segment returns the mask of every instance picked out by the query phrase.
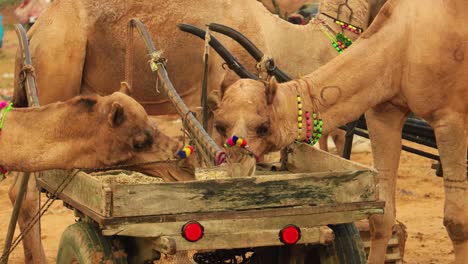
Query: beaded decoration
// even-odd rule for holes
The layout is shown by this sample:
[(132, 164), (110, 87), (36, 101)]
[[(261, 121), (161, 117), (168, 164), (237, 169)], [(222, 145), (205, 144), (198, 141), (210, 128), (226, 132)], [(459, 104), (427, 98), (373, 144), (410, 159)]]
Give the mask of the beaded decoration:
[[(323, 126), (323, 120), (320, 118), (317, 119), (318, 115), (314, 112), (312, 114), (312, 120), (310, 112), (305, 111), (304, 115), (306, 120), (306, 139), (303, 141), (306, 143), (312, 145), (316, 144), (322, 136)], [(298, 123), (298, 132), (297, 141), (300, 141), (302, 136), (303, 118), (303, 107), (301, 95), (297, 95), (297, 99), (298, 117), (297, 119)]]
[(359, 27), (357, 27), (353, 25), (346, 23), (337, 19), (334, 19), (334, 22), (339, 25), (341, 26), (341, 28), (345, 29), (354, 33), (358, 35), (360, 35), (363, 31), (363, 29)]
[(321, 118), (317, 118), (317, 114), (315, 113), (312, 114), (313, 130), (312, 137), (309, 138), (307, 143), (311, 145), (313, 145), (317, 143), (322, 136), (323, 126), (323, 121)]
[(189, 157), (194, 151), (194, 147), (190, 145), (187, 145), (182, 148), (182, 149), (177, 152), (178, 157), (182, 159)]
[(242, 148), (246, 148), (247, 146), (247, 140), (240, 137), (238, 137), (234, 135), (226, 140), (224, 144), (224, 147), (228, 148), (230, 147), (237, 146)]
[(334, 23), (338, 24), (343, 29), (349, 30), (350, 31), (354, 33), (359, 35), (360, 34), (363, 32), (363, 29), (359, 27), (353, 25), (340, 20), (329, 15), (325, 13), (320, 13), (325, 16), (326, 16), (331, 19), (333, 19)]
[(352, 41), (343, 34), (342, 33), (338, 33), (336, 36), (336, 40), (340, 48), (343, 50), (349, 47), (352, 43)]
[(300, 140), (302, 135), (302, 123), (303, 118), (302, 117), (303, 113), (302, 106), (302, 99), (300, 95), (298, 93), (297, 97), (297, 101), (298, 115), (297, 122), (298, 131), (297, 140)]
[(329, 31), (326, 25), (324, 26), (323, 24), (324, 22), (320, 23), (319, 24), (320, 30), (329, 38), (332, 43), (333, 46), (338, 53), (343, 53), (344, 46), (343, 48), (341, 48), (339, 43), (338, 42), (332, 35)]

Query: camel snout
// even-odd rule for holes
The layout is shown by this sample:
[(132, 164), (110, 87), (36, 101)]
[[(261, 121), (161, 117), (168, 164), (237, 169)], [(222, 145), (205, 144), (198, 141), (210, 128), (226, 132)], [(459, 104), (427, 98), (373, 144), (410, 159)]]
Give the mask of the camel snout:
[(133, 147), (135, 151), (143, 151), (151, 149), (152, 146), (154, 142), (154, 138), (153, 133), (149, 130), (144, 130), (134, 137), (133, 142)]

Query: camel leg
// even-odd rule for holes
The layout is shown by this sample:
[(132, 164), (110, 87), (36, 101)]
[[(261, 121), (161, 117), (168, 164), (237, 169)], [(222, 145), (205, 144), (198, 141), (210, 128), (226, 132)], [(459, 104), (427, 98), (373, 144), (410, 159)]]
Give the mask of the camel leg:
[[(42, 244), (40, 234), (40, 227), (38, 223), (23, 237), (23, 245), (26, 264), (39, 264), (46, 263), (46, 256)], [(28, 184), (27, 192), (19, 216), (18, 223), (22, 232), (26, 226), (34, 215), (38, 212), (39, 206), (39, 192), (36, 186), (36, 181), (33, 173), (30, 178)], [(9, 191), (9, 196), (12, 203), (16, 200), (18, 193), (21, 180), (20, 179), (25, 174), (16, 172), (17, 176)]]
[(462, 114), (441, 113), (436, 116), (441, 118), (432, 122), (436, 138), (443, 169), (444, 179), (445, 198), (444, 213), (444, 224), (454, 246), (455, 258), (455, 263), (465, 263), (468, 259), (468, 183), (466, 166), (468, 131), (467, 117)]
[(371, 247), (368, 259), (368, 263), (373, 264), (380, 264), (384, 263), (387, 245), (391, 237), (396, 214), (395, 205), (396, 175), (398, 167), (401, 150), (401, 133), (405, 118), (406, 112), (388, 103), (384, 103), (373, 108), (366, 113), (373, 154), (374, 165), (378, 172), (380, 198), (385, 200), (385, 210), (383, 215), (374, 215), (369, 218), (370, 229), (371, 233)]
[(328, 153), (328, 143), (327, 145), (328, 135), (330, 134), (325, 134), (325, 132), (319, 140), (319, 148), (324, 151), (327, 151)]
[(334, 129), (330, 134), (333, 140), (337, 150), (337, 155), (339, 156), (343, 156), (345, 140), (346, 133), (347, 132), (340, 129)]

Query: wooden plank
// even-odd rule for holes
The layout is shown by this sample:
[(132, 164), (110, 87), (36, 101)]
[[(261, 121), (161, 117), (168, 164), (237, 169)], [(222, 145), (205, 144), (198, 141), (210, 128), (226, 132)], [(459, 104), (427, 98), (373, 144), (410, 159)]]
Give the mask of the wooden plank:
[(113, 194), (113, 205), (112, 216), (119, 217), (206, 212), (268, 208), (302, 205), (317, 205), (371, 201), (376, 201), (378, 198), (375, 186), (375, 176), (373, 172), (368, 170), (356, 170), (358, 171), (317, 173), (284, 174), (239, 178), (169, 183), (138, 185), (118, 185), (112, 186)]
[(242, 219), (230, 219), (199, 221), (204, 227), (205, 234), (203, 239), (195, 243), (188, 242), (183, 239), (181, 235), (181, 228), (187, 221), (161, 223), (125, 223), (121, 225), (107, 226), (102, 230), (104, 236), (120, 235), (118, 236), (129, 236), (147, 238), (156, 238), (160, 236), (168, 236), (176, 239), (178, 250), (235, 248), (240, 247), (252, 247), (274, 245), (281, 245), (278, 239), (279, 231), (285, 226), (289, 224), (294, 224), (301, 228), (303, 232), (303, 238), (300, 243), (319, 243), (321, 235), (311, 231), (305, 234), (304, 231), (332, 223), (336, 224), (341, 223), (347, 223), (367, 217), (371, 212), (364, 210), (357, 210), (346, 212), (332, 212), (323, 214), (309, 215), (267, 217)]
[(342, 171), (365, 170), (370, 170), (376, 172), (375, 170), (358, 163), (348, 160), (313, 147), (307, 144), (295, 143), (289, 147), (288, 151), (287, 170), (294, 172), (331, 172)]
[[(94, 178), (83, 172), (77, 173), (64, 190), (62, 195), (59, 195), (59, 197), (66, 195), (68, 199), (74, 201), (74, 204), (80, 204), (85, 211), (87, 209), (107, 217), (111, 216), (109, 193), (110, 189), (107, 185), (103, 184)], [(67, 172), (59, 170), (52, 170), (50, 171), (42, 172), (37, 179), (38, 185), (50, 192), (53, 192), (63, 181), (67, 174)]]
[(341, 212), (356, 211), (358, 210), (368, 212), (370, 217), (371, 214), (383, 214), (383, 210), (385, 203), (382, 201), (377, 201), (375, 202), (367, 202), (343, 204), (316, 206), (285, 207), (279, 208), (256, 210), (234, 211), (200, 213), (196, 213), (173, 215), (156, 215), (146, 216), (124, 217), (114, 217), (95, 219), (98, 223), (104, 226), (117, 225), (128, 223), (151, 223), (155, 222), (160, 223), (167, 222), (188, 221), (193, 219), (202, 220), (242, 219), (249, 218), (272, 217), (278, 217), (282, 216), (287, 217), (299, 215), (306, 215), (321, 214), (331, 212)]

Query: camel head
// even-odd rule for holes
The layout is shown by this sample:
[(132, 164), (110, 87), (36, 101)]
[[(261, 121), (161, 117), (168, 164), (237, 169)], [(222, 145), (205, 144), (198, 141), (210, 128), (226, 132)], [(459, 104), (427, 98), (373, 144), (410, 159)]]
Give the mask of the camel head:
[(278, 131), (275, 130), (271, 114), (274, 110), (273, 105), (275, 98), (277, 84), (274, 80), (269, 82), (246, 79), (236, 80), (232, 85), (224, 83), (219, 91), (213, 91), (209, 97), (209, 108), (213, 115), (213, 125), (215, 129), (213, 137), (218, 144), (222, 144), (226, 139), (235, 135), (242, 138), (247, 139), (249, 150), (258, 157), (261, 157), (268, 152), (276, 150), (276, 140)]
[(98, 130), (94, 136), (96, 140), (96, 153), (98, 161), (106, 165), (110, 165), (129, 160), (137, 153), (150, 150), (154, 142), (154, 129), (149, 120), (146, 112), (143, 107), (132, 98), (121, 92), (116, 92), (111, 95), (99, 98), (96, 100), (92, 98), (82, 97), (75, 100), (77, 104), (85, 105), (89, 111), (97, 111), (99, 120), (94, 125), (98, 126)]

